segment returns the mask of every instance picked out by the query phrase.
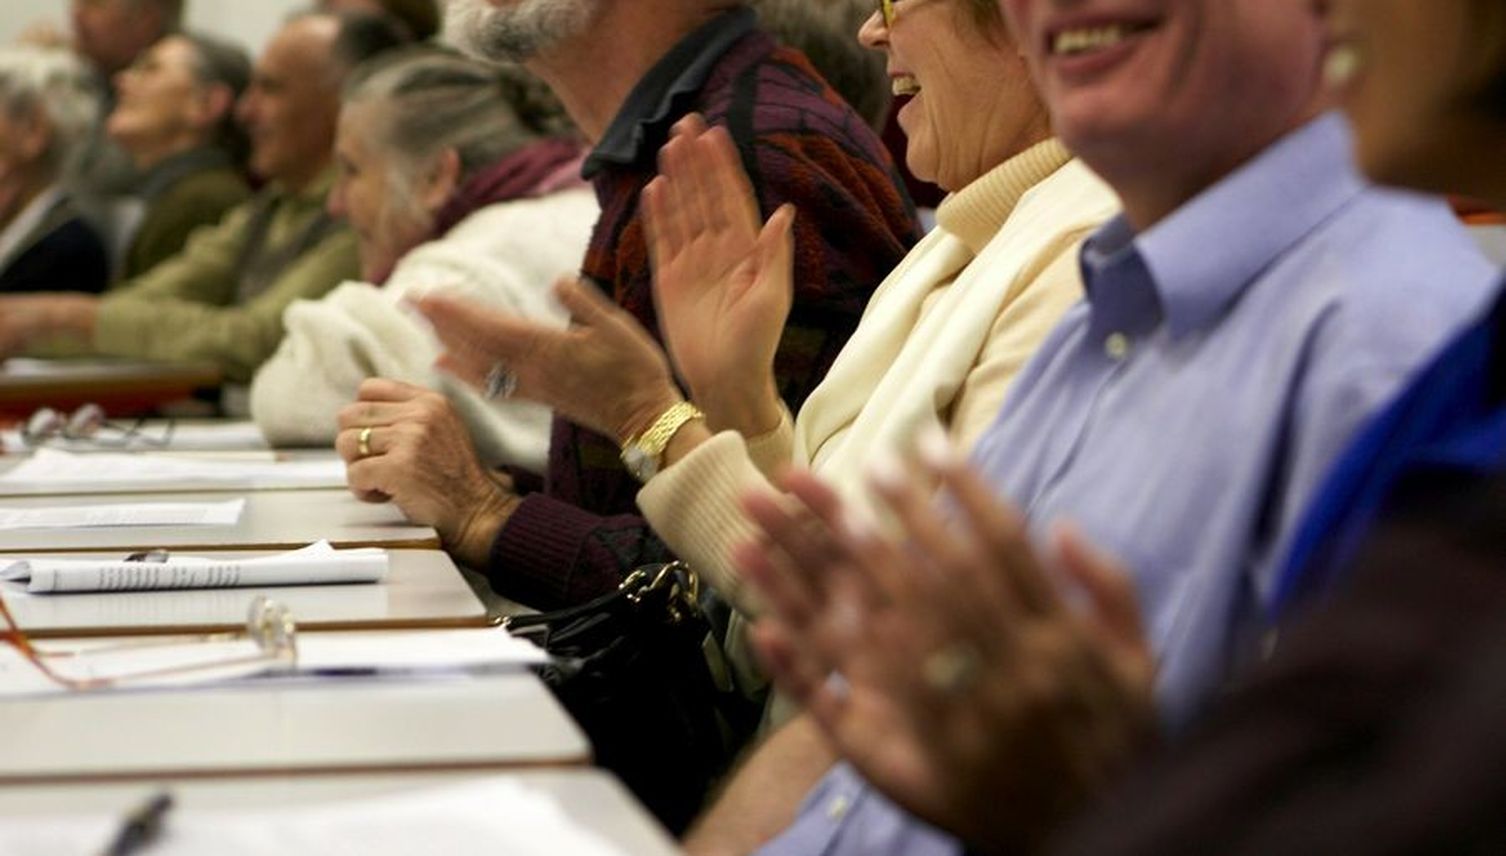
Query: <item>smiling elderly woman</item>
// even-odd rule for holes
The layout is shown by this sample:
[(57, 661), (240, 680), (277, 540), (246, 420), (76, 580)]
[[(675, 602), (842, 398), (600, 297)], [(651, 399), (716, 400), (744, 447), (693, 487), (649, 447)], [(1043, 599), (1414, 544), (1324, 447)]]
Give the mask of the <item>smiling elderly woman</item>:
[(248, 141), (234, 119), (234, 105), (250, 80), (250, 60), (240, 48), (209, 36), (183, 33), (161, 39), (114, 79), (119, 100), (106, 122), (106, 133), (128, 154), (143, 177), (140, 188), (145, 209), (127, 247), (119, 276), (132, 279), (180, 252), (192, 230), (214, 223), (251, 194), (243, 173)]
[(251, 389), (251, 414), (271, 442), (278, 445), (330, 444), (336, 433), (336, 415), (367, 377), (379, 376), (442, 389), (457, 404), (484, 459), (538, 471), (548, 448), (549, 411), (522, 401), (488, 403), (462, 385), (449, 383), (432, 369), (439, 347), (403, 303), (436, 288), (557, 327), (564, 327), (565, 314), (548, 293), (554, 279), (576, 269), (599, 211), (593, 193), (577, 179), (582, 152), (558, 106), (542, 85), (514, 71), (502, 72), (436, 49), (421, 48), (400, 55), (358, 78), (346, 93), (335, 147), (341, 177), (328, 202), (332, 213), (347, 220), (358, 236), (364, 282), (345, 283), (319, 301), (296, 301), (285, 313), (286, 338), (256, 376)]
[(105, 289), (109, 275), (108, 252), (99, 236), (83, 219), (63, 188), (78, 151), (93, 125), (98, 102), (88, 71), (76, 58), (66, 52), (37, 48), (0, 48), (0, 292), (23, 292), (62, 289), (95, 292)]

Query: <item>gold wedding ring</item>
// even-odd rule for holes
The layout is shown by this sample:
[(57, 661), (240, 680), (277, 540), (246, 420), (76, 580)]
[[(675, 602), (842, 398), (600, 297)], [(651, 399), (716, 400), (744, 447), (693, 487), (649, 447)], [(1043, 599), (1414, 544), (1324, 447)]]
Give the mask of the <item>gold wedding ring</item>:
[(368, 426), (362, 428), (358, 436), (358, 453), (361, 458), (365, 458), (372, 455), (372, 451), (370, 443), (373, 427)]

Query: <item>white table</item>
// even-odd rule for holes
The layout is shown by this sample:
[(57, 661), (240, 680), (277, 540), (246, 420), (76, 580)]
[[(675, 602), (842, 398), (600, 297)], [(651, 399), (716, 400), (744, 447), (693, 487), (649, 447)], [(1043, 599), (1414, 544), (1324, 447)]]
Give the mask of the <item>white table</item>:
[[(488, 624), (487, 611), (447, 554), (439, 551), (395, 550), (390, 552), (389, 573), (382, 583), (65, 594), (25, 594), (21, 584), (0, 584), (8, 607), (23, 630), (36, 638), (220, 632), (244, 628), (248, 603), (259, 593), (288, 606), (300, 630), (386, 629), (472, 627)], [(0, 566), (22, 554), (0, 554)], [(230, 556), (252, 556), (256, 552), (233, 552)], [(218, 555), (220, 551), (196, 551), (201, 555)]]
[(354, 678), (296, 681), (268, 681), (209, 689), (76, 693), (5, 701), (0, 707), (0, 785), (93, 781), (132, 781), (207, 777), (471, 770), (583, 765), (591, 759), (586, 738), (535, 675), (521, 672), (478, 677), (407, 680)]
[[(165, 787), (173, 794), (174, 805), (168, 818), (201, 811), (254, 811), (295, 807), (316, 809), (332, 802), (410, 794), (418, 790), (476, 783), (484, 779), (473, 773), (383, 775), (379, 774), (220, 780), (171, 780), (151, 783), (42, 785), (23, 788), (0, 788), (0, 828), (14, 821), (41, 816), (84, 818), (105, 814), (118, 817)], [(578, 825), (620, 846), (624, 852), (646, 856), (666, 856), (681, 852), (667, 834), (614, 778), (593, 769), (507, 771), (484, 778), (506, 780), (549, 796)], [(473, 852), (496, 852), (484, 842), (477, 842)], [(291, 856), (283, 850), (275, 856)]]
[[(373, 546), (390, 548), (435, 549), (441, 545), (433, 528), (411, 524), (395, 505), (363, 503), (343, 489), (290, 491), (256, 491), (245, 493), (246, 507), (238, 523), (227, 526), (153, 527), (124, 527), (57, 530), (0, 530), (0, 552), (75, 552), (83, 550), (131, 551), (158, 548), (174, 550), (290, 550), (323, 539), (339, 547)], [(40, 508), (141, 502), (162, 503), (195, 503), (224, 502), (234, 496), (212, 492), (102, 496), (34, 497), (0, 499), (0, 508)]]

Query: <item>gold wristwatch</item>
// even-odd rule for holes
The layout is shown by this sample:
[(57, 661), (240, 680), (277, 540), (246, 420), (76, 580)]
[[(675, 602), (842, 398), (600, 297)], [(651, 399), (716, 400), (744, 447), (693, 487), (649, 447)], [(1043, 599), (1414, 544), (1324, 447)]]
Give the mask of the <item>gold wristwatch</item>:
[(670, 407), (644, 432), (629, 440), (622, 450), (621, 459), (628, 470), (641, 482), (645, 483), (661, 470), (664, 451), (677, 432), (687, 423), (695, 420), (704, 419), (704, 414), (693, 403), (682, 401)]

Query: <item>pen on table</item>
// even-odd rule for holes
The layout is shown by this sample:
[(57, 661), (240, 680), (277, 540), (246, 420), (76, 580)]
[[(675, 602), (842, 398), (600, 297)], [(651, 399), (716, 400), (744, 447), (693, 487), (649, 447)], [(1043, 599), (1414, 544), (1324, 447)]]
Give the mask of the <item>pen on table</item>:
[(104, 856), (125, 856), (139, 851), (160, 835), (164, 817), (173, 804), (173, 799), (170, 793), (164, 791), (155, 795), (125, 816), (113, 841), (104, 852)]

